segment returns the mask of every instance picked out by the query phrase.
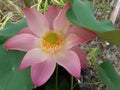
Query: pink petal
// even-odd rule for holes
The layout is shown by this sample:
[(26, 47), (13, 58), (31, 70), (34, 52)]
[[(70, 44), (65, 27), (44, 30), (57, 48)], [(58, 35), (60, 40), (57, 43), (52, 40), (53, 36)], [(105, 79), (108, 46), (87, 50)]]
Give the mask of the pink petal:
[(45, 61), (42, 63), (37, 64), (32, 66), (31, 69), (31, 74), (33, 83), (37, 86), (40, 86), (47, 82), (49, 78), (50, 78), (53, 73), (55, 69), (56, 63), (54, 59), (53, 61), (50, 57), (49, 59)]
[(39, 12), (34, 9), (26, 8), (24, 9), (25, 17), (26, 15), (28, 25), (32, 32), (36, 34), (37, 36), (41, 36), (41, 33), (43, 33), (49, 30), (49, 25), (47, 20), (46, 17)]
[(80, 37), (82, 40), (83, 38), (83, 42), (81, 42), (81, 43), (89, 41), (95, 38), (96, 38), (96, 34), (93, 32), (81, 27), (74, 26), (70, 28), (69, 33), (74, 33)]
[(40, 63), (44, 61), (48, 58), (48, 55), (46, 54), (41, 50), (39, 49), (41, 48), (37, 48), (33, 49), (27, 52), (22, 61), (20, 66), (20, 70), (22, 70), (28, 67), (29, 66), (39, 63)]
[(81, 69), (80, 62), (79, 58), (76, 53), (70, 50), (68, 51), (64, 52), (66, 53), (61, 53), (61, 55), (57, 56), (56, 61), (57, 63), (66, 69), (69, 73), (77, 78), (80, 78), (80, 73)]
[(36, 35), (29, 29), (31, 28), (26, 27), (28, 28), (25, 28), (21, 30), (20, 31), (18, 34), (26, 34), (24, 33), (29, 34)]
[(67, 36), (66, 41), (66, 48), (69, 49), (73, 47), (74, 46), (79, 45), (82, 41), (83, 43), (83, 39), (79, 37), (75, 34), (73, 33), (71, 33)]
[(70, 6), (70, 4), (67, 4), (59, 13), (58, 15), (55, 19), (53, 23), (54, 30), (57, 31), (64, 33), (66, 33), (70, 25), (70, 23), (67, 18), (66, 16), (66, 12)]
[(27, 51), (32, 49), (36, 47), (39, 40), (36, 36), (29, 34), (19, 34), (11, 38), (6, 42), (4, 47), (9, 50), (16, 50)]
[(81, 68), (83, 68), (87, 67), (87, 59), (86, 58), (87, 56), (84, 51), (77, 46), (75, 47), (72, 48), (72, 49), (78, 56), (80, 60), (81, 64)]
[(49, 7), (45, 14), (46, 17), (49, 23), (50, 30), (53, 30), (53, 21), (58, 14), (61, 9), (57, 6), (56, 5), (52, 5), (54, 6)]

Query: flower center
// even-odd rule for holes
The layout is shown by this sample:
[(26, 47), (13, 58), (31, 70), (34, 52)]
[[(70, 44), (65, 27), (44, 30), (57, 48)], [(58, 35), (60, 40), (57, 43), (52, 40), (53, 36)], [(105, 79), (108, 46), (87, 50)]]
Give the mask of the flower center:
[(52, 32), (50, 34), (49, 32), (45, 38), (45, 40), (49, 43), (55, 43), (58, 39), (57, 34)]
[(55, 54), (59, 52), (62, 48), (63, 44), (63, 40), (61, 35), (57, 33), (53, 32), (47, 32), (42, 38), (42, 49), (46, 52), (50, 54)]

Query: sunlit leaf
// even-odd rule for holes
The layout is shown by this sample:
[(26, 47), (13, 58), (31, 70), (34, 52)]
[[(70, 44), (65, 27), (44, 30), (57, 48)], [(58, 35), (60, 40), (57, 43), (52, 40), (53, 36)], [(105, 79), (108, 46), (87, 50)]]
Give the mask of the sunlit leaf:
[(68, 18), (73, 24), (86, 28), (95, 32), (103, 32), (110, 31), (114, 30), (114, 27), (111, 21), (108, 20), (101, 22), (95, 19), (94, 14), (94, 12), (92, 4), (90, 2), (86, 2), (79, 0), (72, 0), (72, 6), (67, 12), (67, 16)]
[(109, 41), (107, 42), (111, 42), (111, 43), (116, 45), (120, 47), (120, 30), (113, 30), (115, 31), (110, 31), (103, 33), (97, 33), (98, 37), (102, 39)]
[(67, 16), (70, 21), (74, 24), (78, 26), (80, 26), (88, 29), (89, 30), (90, 30), (96, 33), (99, 38), (106, 40), (109, 42), (118, 46), (120, 46), (120, 31), (116, 30), (115, 30), (114, 26), (111, 21), (108, 20), (101, 22), (95, 19), (94, 14), (94, 12), (92, 4), (89, 2), (87, 2), (79, 0), (72, 0), (72, 6), (67, 12)]

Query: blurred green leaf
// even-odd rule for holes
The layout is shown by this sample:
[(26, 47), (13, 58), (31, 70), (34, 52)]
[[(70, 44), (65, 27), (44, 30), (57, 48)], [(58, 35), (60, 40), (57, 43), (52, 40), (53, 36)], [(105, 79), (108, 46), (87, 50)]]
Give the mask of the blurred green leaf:
[(67, 12), (67, 16), (68, 18), (73, 24), (86, 28), (95, 32), (102, 32), (111, 31), (115, 29), (111, 21), (108, 20), (101, 22), (95, 19), (94, 14), (93, 7), (91, 3), (89, 2), (84, 2), (80, 0), (72, 0), (72, 6)]
[(25, 53), (18, 51), (8, 51), (3, 48), (4, 46), (5, 41), (9, 38), (15, 35), (23, 28), (27, 26), (25, 19), (20, 22), (15, 24), (9, 22), (8, 24), (7, 22), (7, 24), (3, 30), (0, 30), (0, 90), (32, 90), (33, 86), (30, 75), (30, 69), (22, 70), (24, 71), (19, 71), (19, 66), (23, 57)]
[(22, 29), (25, 27), (27, 27), (26, 19), (21, 20), (19, 23), (14, 23), (8, 22), (4, 28), (5, 29), (0, 30), (0, 44), (1, 44), (9, 38), (15, 35)]
[(98, 69), (100, 79), (112, 89), (110, 90), (119, 90), (120, 88), (120, 75), (117, 74), (119, 73), (117, 73), (112, 65), (112, 64), (109, 63), (109, 62), (105, 62), (101, 64)]
[(80, 0), (72, 0), (72, 6), (67, 12), (67, 16), (70, 21), (74, 24), (78, 26), (80, 26), (88, 29), (89, 30), (90, 30), (96, 33), (99, 38), (106, 40), (109, 42), (118, 46), (120, 46), (120, 32), (119, 30), (115, 30), (115, 29), (111, 21), (108, 20), (101, 22), (95, 19), (94, 14), (93, 7), (91, 3), (89, 2), (85, 2), (84, 0), (84, 2)]
[(32, 82), (31, 81), (30, 73), (30, 69), (22, 70), (24, 71), (19, 71), (19, 66), (22, 59), (24, 55), (24, 53), (23, 52), (13, 51), (8, 51), (3, 48), (3, 45), (0, 45), (0, 90), (32, 90), (33, 86)]
[(120, 30), (113, 30), (115, 31), (110, 31), (102, 33), (97, 33), (97, 36), (102, 39), (107, 40), (107, 41), (120, 47)]

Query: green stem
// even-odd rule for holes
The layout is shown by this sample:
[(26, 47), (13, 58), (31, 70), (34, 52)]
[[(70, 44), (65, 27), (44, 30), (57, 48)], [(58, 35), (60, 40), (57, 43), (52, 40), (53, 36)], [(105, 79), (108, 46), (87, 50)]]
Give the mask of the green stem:
[(71, 89), (69, 90), (73, 90), (73, 83), (74, 79), (72, 75), (71, 78)]
[(30, 0), (22, 0), (24, 1), (24, 5), (27, 7), (30, 7)]
[(44, 15), (45, 13), (45, 12), (47, 8), (48, 4), (48, 0), (45, 0), (44, 7)]
[(55, 90), (58, 90), (58, 65), (56, 65), (56, 77), (55, 86)]

